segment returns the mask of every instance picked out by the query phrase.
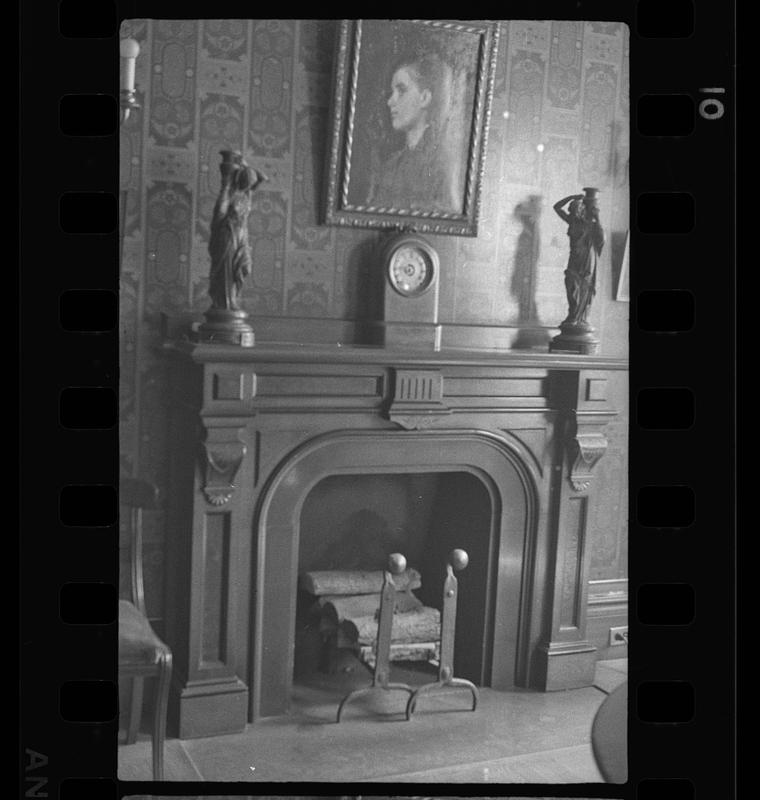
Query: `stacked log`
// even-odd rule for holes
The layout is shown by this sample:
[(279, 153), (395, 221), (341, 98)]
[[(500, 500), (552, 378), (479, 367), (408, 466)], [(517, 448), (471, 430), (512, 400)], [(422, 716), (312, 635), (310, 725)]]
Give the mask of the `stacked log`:
[[(314, 612), (319, 613), (322, 618), (336, 626), (344, 620), (368, 616), (378, 617), (381, 596), (380, 592), (363, 595), (327, 595), (318, 598), (313, 608)], [(423, 608), (423, 603), (409, 590), (396, 593), (395, 614), (402, 614), (415, 611)]]
[[(363, 595), (382, 592), (384, 573), (378, 570), (371, 571), (355, 570), (325, 570), (304, 572), (299, 577), (299, 585), (301, 589), (317, 597), (328, 595), (346, 596), (351, 595)], [(421, 577), (419, 572), (412, 568), (408, 568), (403, 572), (392, 577), (397, 591), (417, 589), (421, 587)]]
[[(299, 579), (301, 589), (316, 597), (310, 612), (329, 648), (347, 649), (353, 652), (365, 663), (374, 668), (376, 643), (383, 576), (382, 571), (329, 571), (304, 572)], [(439, 657), (440, 613), (437, 609), (424, 606), (412, 591), (421, 587), (421, 575), (411, 568), (392, 578), (397, 589), (391, 638), (390, 660), (437, 662)]]
[[(437, 609), (423, 606), (420, 610), (394, 614), (391, 638), (391, 643), (409, 643), (433, 641), (440, 636), (440, 613)], [(344, 618), (339, 625), (340, 636), (348, 644), (373, 645), (377, 637), (378, 621), (374, 614), (350, 618)]]

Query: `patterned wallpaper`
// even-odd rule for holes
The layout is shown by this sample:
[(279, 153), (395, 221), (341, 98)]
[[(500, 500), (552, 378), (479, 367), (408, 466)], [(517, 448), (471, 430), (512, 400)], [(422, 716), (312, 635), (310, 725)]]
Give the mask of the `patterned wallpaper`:
[[(254, 269), (244, 290), (244, 305), (254, 318), (349, 320), (367, 316), (368, 253), (378, 233), (319, 225), (332, 84), (332, 55), (338, 24), (330, 20), (129, 20), (122, 24), (121, 35), (136, 38), (142, 48), (135, 67), (139, 110), (121, 130), (121, 187), (128, 190), (120, 301), (121, 351), (121, 469), (164, 483), (167, 380), (160, 356), (155, 355), (160, 313), (201, 312), (208, 308), (207, 287), (209, 222), (219, 186), (219, 150), (236, 149), (271, 179), (255, 196), (249, 220)], [(602, 222), (609, 235), (591, 319), (601, 336), (604, 355), (624, 355), (627, 351), (628, 304), (614, 301), (614, 249), (628, 227), (628, 30), (622, 23), (598, 22), (503, 21), (482, 199), (482, 214), (478, 238), (434, 237), (445, 270), (439, 299), (442, 322), (520, 327), (522, 323), (551, 328), (567, 313), (563, 277), (568, 253), (566, 227), (550, 208), (555, 201), (588, 185), (601, 187)], [(160, 616), (163, 524), (159, 514), (146, 529), (146, 577), (149, 606)], [(616, 558), (607, 553), (595, 577), (620, 577), (622, 550), (615, 544)]]

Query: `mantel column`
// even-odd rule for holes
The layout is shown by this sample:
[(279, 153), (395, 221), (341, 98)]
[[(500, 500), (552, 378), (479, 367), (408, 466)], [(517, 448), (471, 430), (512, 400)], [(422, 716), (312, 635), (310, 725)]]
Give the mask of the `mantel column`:
[(559, 410), (551, 507), (551, 531), (555, 546), (547, 583), (547, 609), (544, 620), (544, 634), (535, 654), (533, 676), (536, 687), (546, 691), (591, 686), (595, 671), (596, 649), (586, 638), (588, 579), (591, 549), (587, 541), (587, 522), (591, 505), (596, 502), (594, 472), (608, 445), (603, 429), (616, 414), (607, 401), (607, 379), (602, 371), (582, 370), (554, 373), (552, 380), (553, 401)]
[(205, 440), (196, 443), (199, 451), (196, 462), (191, 530), (184, 533), (192, 538), (186, 545), (190, 549), (185, 597), (176, 599), (187, 611), (178, 670), (172, 693), (172, 716), (179, 738), (186, 739), (242, 731), (247, 723), (248, 686), (237, 676), (234, 665), (236, 652), (235, 643), (236, 607), (240, 601), (231, 582), (229, 565), (235, 554), (235, 531), (242, 523), (236, 497), (241, 491), (239, 480), (245, 473), (243, 466), (248, 448), (245, 442), (245, 424), (243, 420), (205, 418)]
[[(235, 672), (238, 605), (246, 599), (240, 595), (229, 566), (238, 559), (240, 532), (251, 530), (243, 499), (249, 482), (251, 445), (248, 440), (248, 417), (217, 414), (232, 381), (211, 380), (194, 366), (174, 371), (173, 457), (168, 538), (167, 602), (170, 643), (176, 660), (170, 696), (169, 719), (172, 732), (182, 740), (242, 731), (247, 723), (248, 687)], [(200, 408), (202, 385), (208, 388)]]

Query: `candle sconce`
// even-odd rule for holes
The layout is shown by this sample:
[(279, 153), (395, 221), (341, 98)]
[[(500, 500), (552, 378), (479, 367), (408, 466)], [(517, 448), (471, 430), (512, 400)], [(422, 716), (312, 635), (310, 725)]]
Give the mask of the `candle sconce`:
[(122, 61), (120, 103), (120, 120), (122, 124), (127, 120), (132, 110), (140, 107), (135, 98), (135, 89), (134, 85), (135, 73), (135, 63), (140, 51), (139, 44), (134, 39), (128, 38), (120, 41), (120, 53)]
[(122, 125), (129, 117), (131, 110), (141, 108), (140, 104), (136, 102), (134, 90), (121, 90), (120, 95), (120, 121)]
[[(135, 97), (135, 63), (140, 51), (138, 42), (131, 38), (127, 38), (120, 41), (121, 71), (120, 110), (120, 125), (124, 124), (129, 117), (132, 110), (141, 108)], [(124, 188), (120, 190), (119, 233), (119, 275), (121, 275), (124, 251), (124, 242), (128, 189)]]

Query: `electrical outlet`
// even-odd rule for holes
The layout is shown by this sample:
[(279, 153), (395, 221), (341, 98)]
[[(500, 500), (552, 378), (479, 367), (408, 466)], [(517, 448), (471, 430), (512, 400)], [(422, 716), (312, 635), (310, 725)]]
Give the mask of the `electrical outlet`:
[(619, 627), (613, 627), (609, 629), (609, 646), (613, 646), (628, 645), (628, 626), (621, 626)]

